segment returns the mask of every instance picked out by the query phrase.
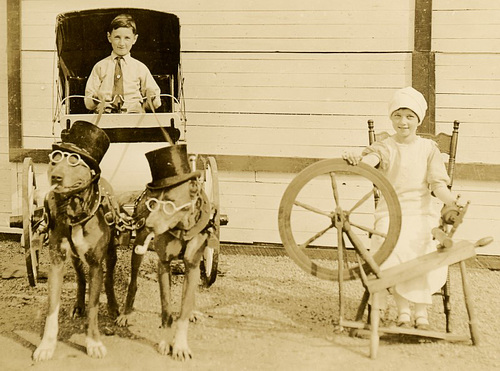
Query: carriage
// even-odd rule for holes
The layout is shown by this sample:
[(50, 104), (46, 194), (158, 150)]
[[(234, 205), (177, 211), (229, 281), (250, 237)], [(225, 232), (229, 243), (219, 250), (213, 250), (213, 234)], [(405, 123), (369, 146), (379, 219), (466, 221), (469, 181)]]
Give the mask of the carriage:
[[(134, 198), (140, 194), (149, 180), (148, 167), (144, 157), (145, 152), (170, 144), (186, 143), (186, 121), (180, 53), (180, 23), (176, 15), (160, 11), (134, 8), (106, 8), (69, 12), (58, 15), (56, 21), (56, 43), (57, 75), (54, 82), (56, 94), (52, 132), (55, 140), (76, 122), (82, 120), (97, 125), (105, 131), (111, 142), (110, 149), (101, 163), (102, 173), (117, 191), (127, 195), (123, 197), (121, 207), (131, 216), (135, 207)], [(134, 18), (138, 26), (139, 37), (132, 51), (133, 56), (147, 66), (161, 90), (161, 106), (152, 112), (136, 113), (96, 114), (87, 110), (84, 103), (85, 84), (95, 63), (109, 55), (112, 50), (106, 37), (107, 28), (114, 16), (127, 12)], [(35, 287), (37, 280), (39, 251), (43, 244), (38, 231), (44, 220), (44, 206), (37, 196), (40, 191), (37, 186), (32, 158), (25, 158), (23, 163), (22, 186), (22, 215), (11, 216), (11, 226), (23, 227), (22, 242), (25, 249), (29, 283)], [(221, 214), (220, 208), (217, 164), (214, 157), (190, 154), (190, 163), (192, 170), (202, 170), (201, 183), (211, 205), (210, 217), (216, 239), (205, 251), (201, 264), (201, 281), (207, 288), (215, 282), (217, 274), (220, 224), (227, 224), (227, 217)], [(119, 239), (122, 245), (128, 245), (135, 234), (136, 225), (125, 218), (117, 227), (120, 232)]]

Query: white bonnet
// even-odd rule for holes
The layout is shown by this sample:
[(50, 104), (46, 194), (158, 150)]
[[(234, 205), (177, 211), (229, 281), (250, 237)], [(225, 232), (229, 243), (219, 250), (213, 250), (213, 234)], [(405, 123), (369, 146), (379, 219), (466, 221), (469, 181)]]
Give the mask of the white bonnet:
[(397, 90), (389, 103), (389, 116), (391, 116), (393, 112), (401, 108), (407, 108), (412, 110), (418, 117), (420, 124), (423, 120), (427, 109), (427, 103), (423, 95), (413, 87), (409, 86), (404, 88)]

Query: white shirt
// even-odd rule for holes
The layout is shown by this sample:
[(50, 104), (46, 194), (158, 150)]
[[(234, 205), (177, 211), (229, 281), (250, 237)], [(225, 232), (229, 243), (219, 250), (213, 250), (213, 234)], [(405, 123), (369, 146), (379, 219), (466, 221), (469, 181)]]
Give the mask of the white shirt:
[[(153, 101), (154, 108), (158, 108), (161, 104), (159, 87), (145, 64), (127, 54), (122, 57), (121, 65), (123, 77), (124, 97), (123, 110), (130, 113), (135, 112), (143, 112), (142, 103), (145, 99), (147, 90), (151, 90), (155, 92), (155, 97)], [(104, 95), (106, 102), (111, 102), (113, 98), (112, 95), (116, 62), (115, 59), (116, 55), (113, 51), (111, 55), (96, 63), (87, 81), (85, 92), (85, 106), (90, 110), (95, 110), (99, 102), (91, 98), (97, 98), (99, 92)], [(111, 103), (107, 103), (105, 107), (110, 107)]]

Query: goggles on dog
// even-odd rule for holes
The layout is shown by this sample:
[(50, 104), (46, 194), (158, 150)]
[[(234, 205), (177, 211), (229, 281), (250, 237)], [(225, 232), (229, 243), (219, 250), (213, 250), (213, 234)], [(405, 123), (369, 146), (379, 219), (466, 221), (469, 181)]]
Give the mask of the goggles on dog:
[(65, 158), (67, 159), (66, 160), (69, 165), (74, 167), (80, 164), (80, 163), (88, 168), (90, 167), (83, 161), (83, 160), (79, 154), (75, 153), (64, 152), (60, 150), (55, 150), (49, 154), (49, 158), (52, 163), (57, 163), (61, 162)]
[(146, 206), (148, 210), (152, 212), (155, 211), (159, 211), (161, 204), (163, 208), (163, 210), (167, 215), (171, 215), (192, 205), (192, 203), (190, 202), (178, 207), (171, 201), (162, 201), (155, 198), (149, 198), (146, 202)]

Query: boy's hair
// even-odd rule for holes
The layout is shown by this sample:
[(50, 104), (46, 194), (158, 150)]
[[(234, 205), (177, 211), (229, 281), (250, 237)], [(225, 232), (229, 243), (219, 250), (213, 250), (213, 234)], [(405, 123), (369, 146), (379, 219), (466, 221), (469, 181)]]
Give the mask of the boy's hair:
[(135, 21), (130, 14), (121, 14), (117, 16), (111, 21), (109, 28), (109, 33), (116, 29), (125, 27), (126, 28), (131, 28), (135, 36), (136, 33), (137, 35), (137, 30)]

